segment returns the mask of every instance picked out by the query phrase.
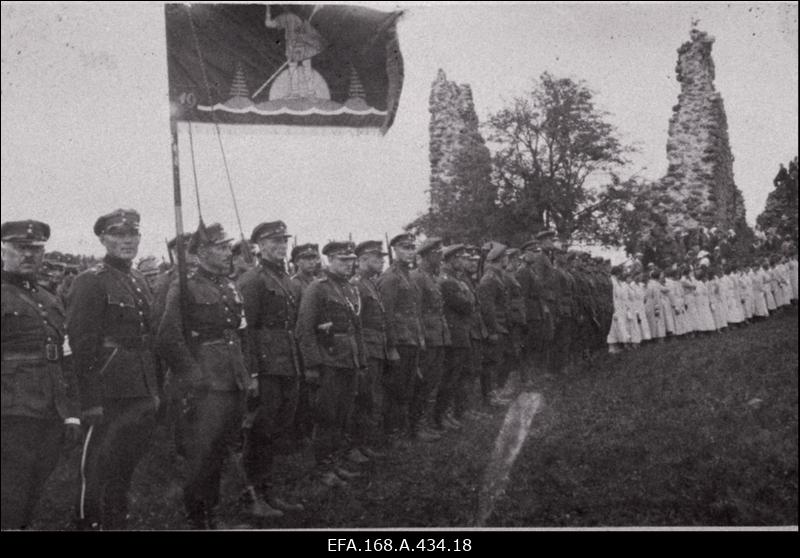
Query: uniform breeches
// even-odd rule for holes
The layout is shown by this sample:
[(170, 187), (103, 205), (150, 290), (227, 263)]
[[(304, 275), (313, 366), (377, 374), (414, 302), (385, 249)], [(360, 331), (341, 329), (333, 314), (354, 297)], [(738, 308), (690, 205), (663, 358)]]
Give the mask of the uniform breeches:
[(207, 391), (196, 396), (192, 402), (188, 412), (183, 414), (178, 425), (182, 432), (187, 468), (184, 489), (184, 503), (189, 514), (202, 510), (211, 510), (218, 504), (220, 479), (222, 467), (241, 425), (244, 407), (242, 392)]
[(259, 378), (259, 387), (260, 399), (251, 428), (247, 434), (243, 458), (245, 471), (251, 484), (269, 484), (274, 455), (281, 452), (290, 445), (292, 431), (299, 398), (299, 380), (297, 376), (262, 375)]
[(128, 505), (127, 496), (134, 471), (148, 449), (155, 429), (157, 408), (154, 399), (148, 397), (105, 400), (103, 406), (104, 414), (101, 424), (88, 427), (84, 440), (80, 466), (80, 481), (78, 497), (78, 518), (83, 523), (89, 524), (98, 523), (105, 529), (119, 529), (124, 528)]
[(23, 529), (29, 527), (38, 501), (45, 483), (57, 464), (64, 430), (63, 422), (59, 419), (42, 419), (19, 416), (2, 416), (2, 529)]
[(388, 433), (399, 431), (406, 428), (408, 422), (409, 406), (413, 391), (413, 383), (419, 361), (419, 349), (414, 346), (398, 346), (397, 350), (401, 359), (387, 362), (387, 368), (385, 388), (385, 411), (384, 426)]
[(434, 412), (434, 421), (438, 423), (450, 406), (454, 404), (454, 413), (457, 418), (461, 417), (466, 407), (467, 382), (471, 376), (470, 371), (472, 365), (471, 360), (472, 356), (470, 347), (447, 347), (445, 351), (444, 372), (437, 394)]
[(444, 366), (445, 347), (429, 347), (420, 353), (420, 374), (414, 376), (412, 401), (410, 411), (410, 425), (413, 431), (418, 427), (428, 408), (428, 401), (437, 389), (442, 377)]
[(382, 442), (382, 427), (384, 403), (384, 379), (385, 361), (377, 358), (368, 358), (367, 368), (360, 373), (357, 378), (357, 390), (352, 428), (354, 442), (363, 445), (378, 444)]
[[(504, 382), (508, 375), (510, 360), (512, 353), (510, 336), (507, 334), (500, 334), (496, 342), (488, 341), (485, 348), (485, 361), (487, 365), (485, 369), (485, 377), (482, 375), (482, 390), (486, 386), (489, 392), (502, 386), (501, 380)], [(484, 389), (484, 396), (489, 395)]]
[(318, 464), (329, 461), (333, 454), (346, 448), (346, 432), (352, 416), (357, 390), (357, 371), (352, 369), (335, 368), (324, 366), (320, 368), (319, 386), (315, 394), (312, 405), (315, 422), (313, 441), (315, 459)]
[(564, 370), (568, 363), (570, 350), (573, 339), (574, 329), (573, 320), (571, 316), (562, 316), (556, 320), (554, 339), (550, 350), (549, 367), (551, 373), (558, 373)]

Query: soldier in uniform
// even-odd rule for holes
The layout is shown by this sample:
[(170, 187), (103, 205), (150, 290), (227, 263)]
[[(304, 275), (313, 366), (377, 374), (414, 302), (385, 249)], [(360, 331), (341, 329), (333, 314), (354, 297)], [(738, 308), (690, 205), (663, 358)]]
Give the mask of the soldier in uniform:
[(299, 301), (303, 293), (313, 281), (319, 277), (318, 272), (320, 264), (320, 259), (319, 248), (317, 244), (305, 244), (295, 246), (291, 252), (291, 261), (296, 266), (297, 272), (290, 278), (293, 284)]
[[(171, 284), (177, 275), (177, 235), (166, 244), (170, 253), (170, 261), (175, 262), (170, 269), (160, 274), (154, 282), (153, 293), (154, 298), (153, 305), (153, 312), (155, 319), (155, 323), (159, 323), (165, 307), (167, 294)], [(187, 253), (187, 248), (192, 236), (192, 233), (184, 233), (181, 239), (188, 271), (194, 270), (196, 266), (196, 256)]]
[[(355, 253), (358, 258), (358, 271), (351, 281), (358, 291), (361, 303), (361, 324), (366, 356), (366, 370), (359, 376), (353, 421), (354, 437), (358, 452), (366, 459), (382, 457), (382, 453), (374, 448), (385, 446), (387, 441), (383, 427), (384, 411), (384, 387), (387, 357), (386, 316), (380, 293), (375, 281), (384, 268), (384, 259), (388, 254), (383, 251), (383, 243), (379, 241), (363, 241), (356, 246)], [(350, 456), (353, 462), (365, 461), (357, 456)]]
[[(294, 288), (294, 293), (299, 307), (303, 294), (315, 279), (319, 278), (317, 274), (320, 264), (319, 248), (317, 244), (305, 244), (296, 246), (292, 249), (290, 260), (298, 271), (291, 278), (291, 282)], [(301, 376), (298, 399), (298, 404), (295, 416), (295, 429), (298, 439), (310, 440), (313, 428), (313, 420), (309, 397), (309, 385)], [(301, 365), (302, 369), (302, 355), (300, 355)], [(311, 386), (312, 390), (317, 388)]]
[(196, 529), (215, 528), (214, 510), (219, 500), (219, 488), (222, 465), (241, 423), (244, 407), (244, 394), (247, 387), (255, 390), (245, 366), (241, 340), (246, 325), (242, 300), (234, 283), (227, 277), (231, 264), (231, 241), (218, 223), (204, 228), (202, 224), (191, 240), (188, 251), (198, 256), (198, 269), (188, 274), (183, 312), (179, 280), (174, 280), (167, 295), (166, 308), (158, 332), (158, 343), (161, 354), (168, 363), (173, 377), (184, 384), (187, 403), (178, 421), (187, 467), (183, 498), (189, 525)]
[(123, 529), (125, 525), (128, 503), (127, 497), (134, 470), (149, 447), (156, 422), (156, 414), (159, 404), (152, 322), (152, 295), (146, 280), (131, 264), (137, 253), (141, 237), (139, 231), (140, 216), (137, 211), (119, 209), (96, 220), (94, 230), (107, 252), (102, 262), (77, 276), (73, 284), (68, 311), (67, 329), (79, 384), (83, 421), (88, 425), (83, 446), (77, 512), (79, 529)]
[(231, 280), (236, 281), (247, 271), (254, 267), (255, 261), (255, 255), (249, 242), (243, 239), (233, 243), (232, 248), (232, 269), (228, 276)]
[(71, 445), (78, 444), (81, 435), (76, 382), (71, 372), (69, 350), (65, 335), (65, 312), (58, 297), (37, 285), (36, 277), (42, 265), (45, 243), (50, 237), (50, 227), (45, 223), (30, 220), (3, 223), (1, 228), (3, 269), (2, 276), (2, 529), (24, 529), (30, 526), (35, 509), (46, 481), (57, 465), (60, 450), (65, 441)]
[(346, 448), (346, 433), (356, 397), (358, 376), (365, 373), (366, 361), (360, 321), (360, 299), (357, 288), (348, 282), (355, 256), (351, 242), (330, 242), (323, 249), (323, 254), (327, 256), (329, 264), (322, 277), (313, 283), (306, 292), (300, 307), (297, 323), (297, 335), (306, 370), (306, 379), (319, 385), (313, 396), (315, 424), (313, 439), (314, 454), (322, 482), (327, 486), (347, 487), (347, 480), (359, 475), (338, 465), (336, 460)]
[(450, 332), (445, 318), (442, 297), (439, 284), (439, 268), (442, 258), (442, 240), (436, 237), (432, 237), (425, 240), (417, 251), (419, 267), (410, 272), (410, 278), (416, 285), (419, 293), (423, 332), (425, 339), (425, 347), (420, 354), (420, 373), (414, 382), (412, 400), (410, 410), (410, 433), (412, 438), (430, 441), (439, 439), (440, 435), (425, 425), (425, 417), (429, 415), (428, 400), (438, 389), (444, 369), (445, 348), (451, 345)]
[(510, 348), (508, 365), (504, 371), (505, 377), (501, 377), (498, 382), (498, 387), (504, 389), (503, 394), (508, 395), (512, 394), (514, 390), (523, 384), (530, 385), (527, 368), (523, 366), (522, 359), (527, 328), (526, 306), (520, 283), (517, 278), (517, 274), (521, 267), (522, 262), (519, 249), (509, 248), (507, 252), (509, 257), (509, 263), (503, 274), (508, 289), (510, 309)]
[(526, 317), (528, 324), (528, 333), (526, 343), (531, 364), (536, 371), (543, 371), (546, 366), (546, 351), (553, 338), (553, 325), (551, 309), (544, 297), (542, 279), (544, 268), (550, 265), (537, 240), (531, 240), (522, 245), (524, 265), (517, 274), (522, 296), (525, 302)]
[(145, 277), (152, 292), (155, 292), (155, 288), (159, 277), (160, 272), (158, 262), (155, 256), (149, 256), (144, 258), (143, 258), (138, 262), (137, 267), (138, 271)]
[[(463, 275), (463, 279), (469, 288), (475, 302), (475, 309), (471, 316), (469, 334), (471, 347), (469, 376), (465, 379), (466, 383), (466, 406), (472, 408), (467, 413), (471, 419), (488, 419), (491, 415), (480, 410), (480, 403), (486, 399), (483, 395), (485, 370), (484, 363), (485, 347), (488, 341), (488, 330), (481, 314), (478, 287), (480, 262), (482, 258), (480, 248), (473, 245), (467, 245), (465, 249), (468, 255), (465, 261), (465, 267)], [(487, 383), (487, 393), (489, 388)]]
[(575, 339), (576, 321), (576, 304), (575, 281), (568, 268), (567, 254), (559, 242), (554, 249), (554, 285), (557, 313), (555, 323), (554, 352), (553, 369), (554, 373), (564, 373), (570, 365), (572, 344)]
[[(275, 493), (271, 482), (273, 459), (278, 452), (286, 453), (294, 442), (292, 429), (298, 404), (301, 367), (294, 333), (298, 308), (296, 295), (284, 262), (287, 253), (289, 233), (283, 221), (260, 223), (253, 231), (250, 242), (259, 246), (260, 258), (258, 265), (244, 274), (239, 280), (238, 285), (243, 296), (250, 353), (250, 371), (258, 374), (259, 402), (252, 424), (247, 433), (244, 454), (244, 465), (248, 478), (276, 511), (302, 511), (302, 505), (289, 502)], [(252, 511), (257, 515), (266, 508), (256, 501)]]
[[(445, 247), (442, 252), (444, 263), (441, 274), (440, 286), (444, 313), (451, 338), (451, 344), (445, 348), (445, 371), (437, 394), (434, 412), (434, 427), (440, 430), (447, 427), (458, 429), (462, 426), (460, 421), (465, 414), (468, 382), (471, 377), (471, 345), (470, 332), (476, 307), (475, 296), (465, 277), (469, 255), (464, 244), (456, 244)], [(448, 414), (451, 404), (454, 408), (452, 417)]]
[(499, 242), (490, 242), (485, 247), (488, 251), (486, 258), (487, 267), (478, 287), (480, 309), (489, 334), (485, 359), (488, 365), (487, 376), (484, 386), (484, 403), (489, 404), (496, 403), (502, 404), (508, 402), (498, 398), (494, 388), (498, 387), (497, 382), (504, 374), (504, 368), (508, 366), (510, 351), (510, 298), (508, 288), (504, 276), (504, 270), (508, 263), (507, 247)]
[(414, 261), (415, 253), (415, 238), (412, 234), (404, 233), (391, 238), (390, 245), (395, 254), (394, 263), (378, 278), (378, 286), (386, 314), (387, 351), (389, 364), (385, 393), (386, 399), (385, 426), (389, 434), (396, 439), (409, 425), (409, 407), (413, 391), (414, 378), (419, 372), (419, 352), (426, 346), (421, 324), (419, 289), (410, 277), (410, 269)]

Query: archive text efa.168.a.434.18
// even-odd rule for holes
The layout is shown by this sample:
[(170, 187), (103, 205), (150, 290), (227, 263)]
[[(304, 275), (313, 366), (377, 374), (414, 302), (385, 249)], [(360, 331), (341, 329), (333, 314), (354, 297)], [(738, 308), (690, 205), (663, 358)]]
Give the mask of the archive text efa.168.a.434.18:
[(329, 538), (327, 551), (331, 552), (342, 551), (382, 552), (389, 551), (424, 552), (472, 552), (472, 540), (467, 538), (421, 538), (417, 539), (401, 538)]

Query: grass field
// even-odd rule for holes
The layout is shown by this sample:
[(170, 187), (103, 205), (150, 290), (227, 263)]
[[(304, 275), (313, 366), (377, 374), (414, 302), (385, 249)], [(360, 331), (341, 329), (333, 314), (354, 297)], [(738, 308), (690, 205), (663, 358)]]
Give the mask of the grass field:
[[(710, 336), (651, 345), (619, 355), (599, 355), (590, 366), (564, 377), (548, 378), (535, 374), (535, 390), (545, 399), (510, 476), (505, 494), (499, 498), (486, 526), (526, 527), (595, 526), (749, 526), (798, 525), (798, 367), (797, 314), (794, 306), (791, 312), (748, 327)], [(500, 413), (486, 422), (467, 422), (464, 431), (448, 434), (441, 441), (395, 450), (385, 459), (367, 465), (348, 491), (321, 489), (304, 475), (312, 463), (307, 455), (297, 454), (277, 462), (276, 479), (306, 505), (306, 511), (262, 524), (243, 515), (237, 499), (241, 486), (230, 464), (224, 477), (220, 519), (229, 526), (258, 528), (463, 527), (473, 526), (483, 475), (504, 415)], [(184, 529), (180, 488), (182, 465), (165, 430), (158, 430), (152, 449), (135, 476), (131, 508), (132, 529)], [(70, 528), (78, 456), (75, 452), (65, 458), (49, 482), (34, 527), (41, 529)]]

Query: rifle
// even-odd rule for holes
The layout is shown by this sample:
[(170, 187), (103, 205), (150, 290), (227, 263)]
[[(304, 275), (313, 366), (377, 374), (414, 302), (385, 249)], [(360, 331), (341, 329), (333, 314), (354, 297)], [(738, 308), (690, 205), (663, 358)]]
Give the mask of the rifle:
[(385, 237), (386, 245), (388, 256), (390, 267), (393, 263), (393, 258), (392, 251), (389, 245), (389, 242), (388, 233), (385, 232)]

